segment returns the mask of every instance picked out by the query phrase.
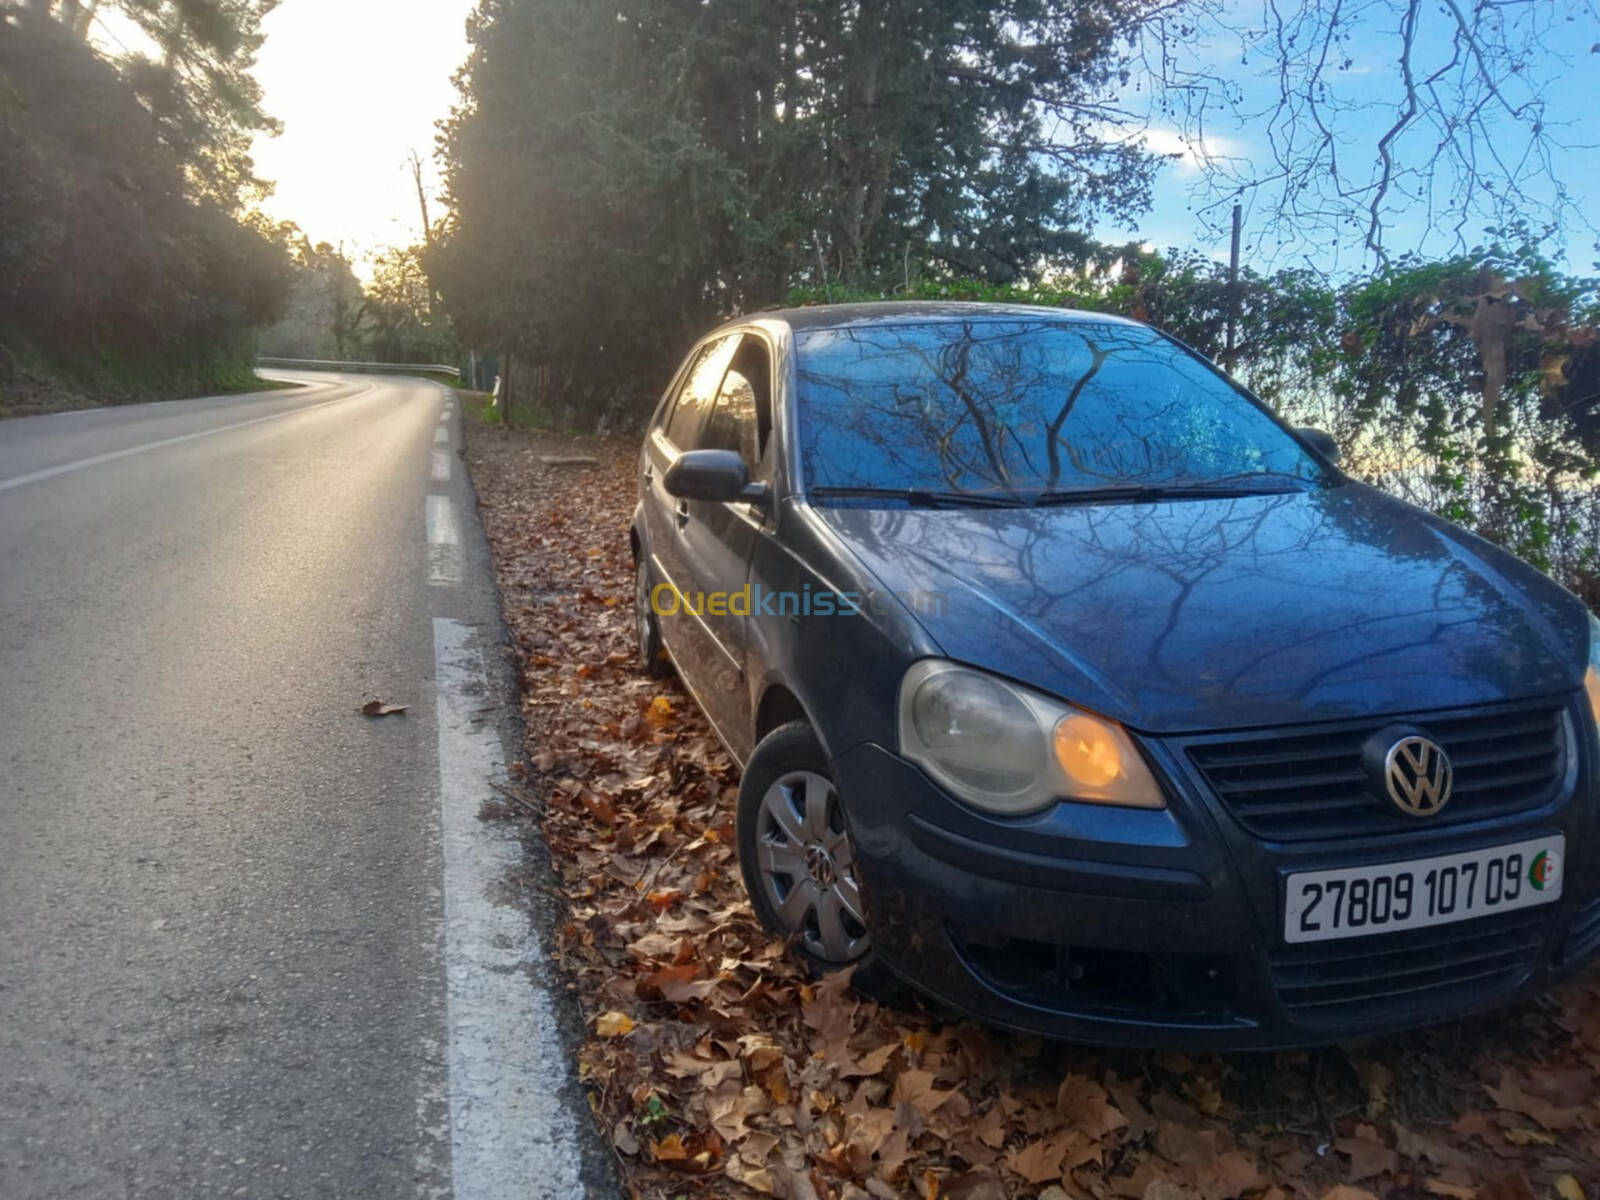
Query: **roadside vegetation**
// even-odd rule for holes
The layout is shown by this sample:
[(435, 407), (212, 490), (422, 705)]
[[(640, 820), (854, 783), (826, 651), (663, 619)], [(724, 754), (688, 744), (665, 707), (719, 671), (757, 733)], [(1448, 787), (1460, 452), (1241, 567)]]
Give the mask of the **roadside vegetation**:
[(112, 63), (87, 41), (92, 7), (0, 4), (0, 229), (0, 391), (8, 408), (224, 392), (253, 386), (254, 330), (275, 316), (289, 285), (289, 263), (273, 231), (248, 213), (255, 182), (245, 150), (253, 131), (269, 126), (248, 70), (259, 42), (259, 5), (218, 2), (179, 5), (131, 3), (122, 6), (148, 27), (160, 55)]
[[(422, 246), (398, 247), (379, 253), (364, 284), (341, 248), (313, 242), (292, 223), (272, 221), (259, 210), (272, 185), (257, 177), (248, 151), (253, 137), (277, 130), (250, 71), (262, 39), (260, 24), (277, 0), (41, 0), (0, 2), (0, 416), (98, 404), (271, 389), (253, 370), (256, 355), (456, 364), (460, 349), (422, 268)], [(101, 17), (114, 9), (146, 39), (132, 48), (108, 38)]]
[(320, 360), (455, 365), (463, 358), (462, 349), (422, 267), (422, 246), (398, 247), (383, 251), (371, 264), (371, 278), (363, 284), (344, 249), (325, 243), (315, 243), (299, 233), (290, 247), (291, 281), (281, 318), (260, 332), (259, 351), (264, 357)]

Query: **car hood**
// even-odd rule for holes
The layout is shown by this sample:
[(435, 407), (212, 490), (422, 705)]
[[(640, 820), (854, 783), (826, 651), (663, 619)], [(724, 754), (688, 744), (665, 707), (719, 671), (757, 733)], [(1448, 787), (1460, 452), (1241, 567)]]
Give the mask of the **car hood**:
[(1353, 483), (1308, 492), (1211, 500), (1017, 509), (906, 509), (819, 507), (812, 511), (887, 590), (900, 596), (945, 655), (1021, 681), (1150, 733), (1196, 732), (1432, 710), (1548, 694), (1580, 687), (1589, 634), (1582, 604), (1548, 578), (1468, 533), (1363, 485)]

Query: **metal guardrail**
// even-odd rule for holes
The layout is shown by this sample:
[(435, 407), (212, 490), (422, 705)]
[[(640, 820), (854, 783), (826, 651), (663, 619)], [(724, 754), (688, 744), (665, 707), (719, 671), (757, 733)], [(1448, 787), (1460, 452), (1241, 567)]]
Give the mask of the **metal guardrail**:
[(407, 364), (348, 362), (329, 360), (303, 360), (268, 357), (259, 357), (256, 361), (257, 366), (271, 368), (301, 369), (410, 374), (422, 372), (446, 374), (459, 380), (461, 373), (458, 367), (439, 364)]

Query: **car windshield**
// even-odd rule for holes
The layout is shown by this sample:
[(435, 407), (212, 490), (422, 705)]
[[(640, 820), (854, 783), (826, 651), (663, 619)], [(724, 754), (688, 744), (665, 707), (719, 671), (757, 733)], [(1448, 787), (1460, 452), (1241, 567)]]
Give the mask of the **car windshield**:
[(805, 483), (813, 496), (879, 493), (1004, 495), (1030, 499), (1184, 490), (1282, 490), (1320, 485), (1327, 472), (1257, 404), (1181, 346), (1140, 326), (1107, 322), (972, 319), (943, 322), (853, 326), (802, 332), (797, 339), (799, 436)]

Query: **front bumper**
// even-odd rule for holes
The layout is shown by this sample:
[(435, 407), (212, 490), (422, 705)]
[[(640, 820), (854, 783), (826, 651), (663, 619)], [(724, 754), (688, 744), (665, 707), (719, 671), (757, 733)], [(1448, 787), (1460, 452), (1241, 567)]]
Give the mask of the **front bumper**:
[[(1323, 1044), (1431, 1024), (1534, 992), (1586, 961), (1600, 946), (1600, 891), (1595, 875), (1590, 772), (1580, 768), (1568, 788), (1544, 807), (1431, 832), (1424, 851), (1413, 827), (1383, 837), (1286, 845), (1264, 842), (1242, 829), (1166, 749), (1151, 747), (1174, 798), (1160, 813), (1067, 803), (1028, 818), (989, 819), (952, 800), (920, 770), (879, 745), (860, 745), (834, 763), (847, 804), (876, 951), (890, 969), (941, 1002), (994, 1026), (1092, 1043), (1206, 1049), (1274, 1049)], [(1383, 862), (1484, 848), (1557, 831), (1567, 837), (1566, 880), (1559, 902), (1416, 931), (1291, 947), (1281, 938), (1281, 881), (1292, 871)]]

